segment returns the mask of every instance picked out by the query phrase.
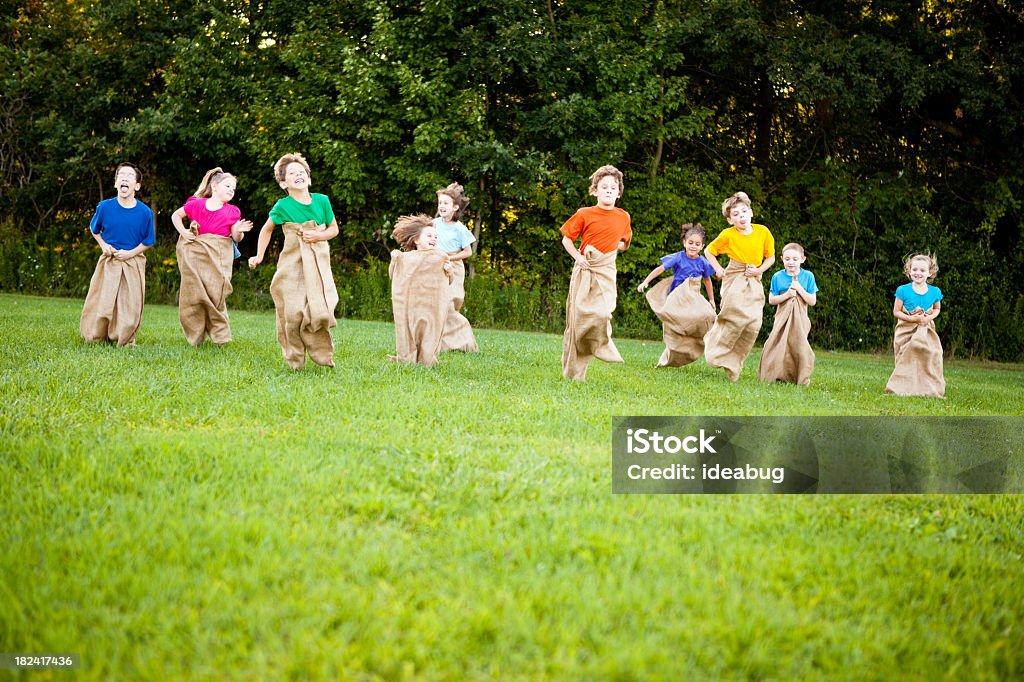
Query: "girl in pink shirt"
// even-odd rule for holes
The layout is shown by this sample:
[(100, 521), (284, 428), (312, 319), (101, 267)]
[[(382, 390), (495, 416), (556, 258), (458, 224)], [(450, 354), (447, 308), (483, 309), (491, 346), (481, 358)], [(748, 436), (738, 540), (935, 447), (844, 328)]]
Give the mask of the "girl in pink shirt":
[[(218, 167), (207, 172), (195, 194), (170, 217), (180, 236), (176, 250), (181, 279), (179, 291), (179, 317), (188, 343), (199, 346), (208, 336), (215, 344), (222, 345), (231, 341), (225, 300), (232, 290), (231, 282), (232, 262), (238, 255), (235, 245), (252, 227), (251, 221), (241, 219), (240, 209), (228, 202), (234, 197), (236, 178)], [(183, 220), (186, 216), (191, 222), (189, 228), (185, 228)]]

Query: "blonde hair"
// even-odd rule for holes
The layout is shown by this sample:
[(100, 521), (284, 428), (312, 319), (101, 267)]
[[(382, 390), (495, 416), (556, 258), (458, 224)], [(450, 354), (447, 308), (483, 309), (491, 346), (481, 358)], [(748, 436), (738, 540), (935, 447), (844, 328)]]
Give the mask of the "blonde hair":
[(289, 153), (282, 156), (274, 165), (274, 169), (275, 179), (279, 182), (283, 182), (286, 177), (287, 166), (292, 163), (298, 163), (304, 167), (311, 180), (311, 171), (307, 162), (301, 154), (297, 153)]
[(779, 254), (784, 254), (788, 250), (794, 250), (798, 252), (801, 256), (805, 256), (805, 251), (803, 246), (797, 243), (793, 242), (785, 245)]
[(396, 240), (404, 251), (411, 251), (416, 249), (415, 243), (424, 229), (432, 227), (433, 223), (431, 218), (424, 214), (401, 216), (396, 222), (391, 237)]
[(723, 202), (722, 209), (722, 214), (727, 220), (731, 211), (737, 204), (744, 204), (749, 210), (751, 207), (751, 203), (748, 195), (744, 192), (740, 191), (729, 197)]
[(934, 279), (938, 272), (938, 267), (937, 260), (934, 254), (930, 253), (917, 253), (907, 257), (904, 264), (904, 273), (909, 279), (911, 266), (912, 262), (916, 260), (924, 260), (928, 262), (929, 270), (929, 275), (925, 281), (931, 283)]
[(436, 191), (437, 196), (445, 195), (452, 199), (455, 209), (452, 217), (457, 220), (462, 216), (471, 201), (465, 194), (463, 186), (456, 182)]
[(219, 166), (208, 171), (204, 176), (199, 186), (193, 196), (201, 198), (208, 198), (212, 196), (213, 187), (220, 184), (224, 180), (228, 178), (235, 179), (232, 174), (224, 172)]
[(618, 196), (621, 197), (624, 189), (624, 180), (622, 172), (612, 165), (604, 165), (597, 169), (590, 177), (590, 183), (589, 194), (595, 195), (597, 190), (598, 185), (601, 179), (610, 176), (614, 178), (618, 184), (619, 191)]

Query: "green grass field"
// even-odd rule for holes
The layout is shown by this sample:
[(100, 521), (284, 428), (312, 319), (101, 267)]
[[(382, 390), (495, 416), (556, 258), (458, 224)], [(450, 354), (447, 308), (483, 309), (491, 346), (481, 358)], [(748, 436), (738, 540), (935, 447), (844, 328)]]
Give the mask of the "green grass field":
[(986, 680), (1024, 677), (1024, 499), (1018, 496), (612, 496), (609, 433), (615, 415), (1020, 415), (1024, 372), (1020, 366), (949, 362), (946, 400), (897, 398), (883, 395), (892, 357), (819, 352), (811, 387), (760, 384), (754, 354), (736, 385), (705, 365), (655, 371), (661, 343), (618, 340), (626, 365), (592, 364), (585, 385), (561, 379), (559, 336), (478, 330), (479, 355), (445, 354), (435, 369), (390, 364), (394, 330), (387, 324), (341, 320), (335, 332), (337, 368), (287, 369), (275, 340), (273, 313), (231, 313), (235, 341), (226, 348), (186, 346), (173, 307), (148, 306), (135, 349), (84, 344), (77, 335), (81, 301), (2, 295), (0, 299), (0, 451), (0, 652), (80, 653), (79, 671), (0, 671), (0, 678), (102, 680), (442, 680), (837, 679)]

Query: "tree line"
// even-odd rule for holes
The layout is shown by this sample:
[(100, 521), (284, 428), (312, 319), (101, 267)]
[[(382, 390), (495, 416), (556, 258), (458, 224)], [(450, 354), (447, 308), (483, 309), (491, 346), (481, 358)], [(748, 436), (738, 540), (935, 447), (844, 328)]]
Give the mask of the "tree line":
[(1011, 361), (1024, 357), (1024, 250), (1020, 242), (1024, 139), (1024, 8), (1009, 0), (676, 0), (522, 0), (329, 0), (308, 9), (282, 0), (23, 0), (0, 9), (0, 229), (6, 237), (45, 242), (84, 227), (98, 199), (111, 196), (112, 170), (123, 159), (144, 169), (142, 198), (155, 210), (162, 239), (171, 240), (169, 216), (190, 194), (206, 169), (219, 165), (237, 175), (242, 213), (260, 223), (279, 194), (270, 167), (283, 152), (302, 151), (312, 165), (314, 189), (331, 196), (342, 230), (334, 256), (354, 267), (388, 256), (390, 224), (402, 213), (432, 212), (435, 189), (459, 180), (472, 198), (467, 217), (480, 242), (473, 264), (479, 276), (526, 287), (562, 289), (572, 263), (558, 245), (557, 227), (578, 207), (587, 204), (587, 175), (603, 163), (617, 164), (627, 175), (622, 205), (633, 217), (635, 244), (619, 261), (623, 287), (643, 277), (664, 253), (680, 250), (678, 224), (701, 221), (712, 237), (726, 225), (719, 211), (722, 199), (740, 189), (751, 195), (757, 222), (769, 225), (779, 243), (803, 243), (823, 294), (814, 319), (816, 344), (834, 348), (882, 348), (891, 336), (891, 293), (903, 282), (902, 257), (922, 249), (937, 253), (946, 298), (940, 331), (949, 351)]

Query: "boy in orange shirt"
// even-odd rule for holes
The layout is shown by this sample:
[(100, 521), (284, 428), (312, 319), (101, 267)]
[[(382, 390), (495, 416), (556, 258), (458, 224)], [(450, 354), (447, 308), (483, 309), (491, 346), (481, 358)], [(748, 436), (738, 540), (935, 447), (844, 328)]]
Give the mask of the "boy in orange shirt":
[[(579, 209), (561, 228), (563, 247), (575, 261), (566, 306), (566, 328), (563, 338), (562, 367), (565, 378), (584, 380), (589, 362), (594, 357), (607, 362), (623, 362), (611, 338), (611, 317), (617, 298), (615, 261), (618, 252), (627, 249), (632, 236), (630, 215), (614, 204), (622, 194), (623, 174), (613, 166), (607, 165), (601, 167), (591, 175), (590, 194), (598, 199), (596, 205)], [(575, 245), (576, 238), (581, 240), (579, 250)]]

